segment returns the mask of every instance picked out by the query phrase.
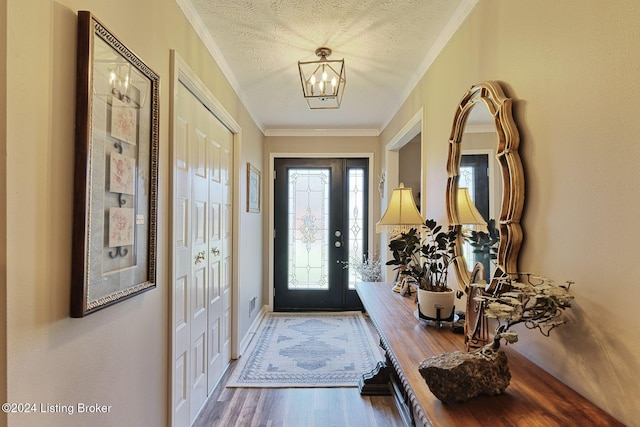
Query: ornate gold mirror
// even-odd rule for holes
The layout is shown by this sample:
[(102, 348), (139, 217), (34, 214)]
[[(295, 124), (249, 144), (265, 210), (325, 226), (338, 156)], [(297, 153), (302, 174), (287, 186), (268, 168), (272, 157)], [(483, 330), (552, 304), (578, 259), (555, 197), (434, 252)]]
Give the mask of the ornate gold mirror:
[[(487, 81), (472, 86), (463, 96), (456, 111), (450, 136), (447, 169), (448, 175), (446, 201), (449, 224), (457, 230), (458, 236), (455, 252), (454, 265), (461, 288), (467, 295), (468, 299), (472, 298), (470, 284), (482, 279), (488, 283), (491, 291), (496, 284), (496, 279), (505, 274), (515, 277), (518, 271), (518, 257), (523, 238), (520, 222), (524, 201), (524, 174), (518, 150), (519, 144), (519, 134), (512, 115), (512, 99), (506, 97), (499, 83), (495, 81)], [(475, 175), (471, 166), (475, 161), (465, 162), (467, 156), (471, 157), (478, 152), (488, 154), (488, 184), (479, 183), (480, 172)], [(470, 237), (477, 236), (481, 232), (490, 237), (481, 245)], [(476, 259), (470, 259), (470, 254), (484, 252), (484, 264)], [(481, 171), (484, 167), (481, 162), (476, 168)], [(477, 122), (477, 117), (486, 119)], [(487, 186), (486, 193), (482, 186)]]

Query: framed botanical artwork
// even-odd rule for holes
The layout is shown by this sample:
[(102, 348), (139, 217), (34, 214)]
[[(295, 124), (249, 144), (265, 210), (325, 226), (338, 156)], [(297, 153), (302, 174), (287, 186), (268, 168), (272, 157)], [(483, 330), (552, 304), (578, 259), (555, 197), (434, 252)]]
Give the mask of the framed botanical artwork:
[(261, 194), (261, 172), (255, 167), (249, 163), (247, 163), (247, 212), (260, 212)]
[(78, 18), (76, 112), (76, 137), (71, 302), (71, 317), (81, 317), (156, 287), (156, 245), (159, 121), (159, 76), (128, 48), (88, 11), (79, 11)]

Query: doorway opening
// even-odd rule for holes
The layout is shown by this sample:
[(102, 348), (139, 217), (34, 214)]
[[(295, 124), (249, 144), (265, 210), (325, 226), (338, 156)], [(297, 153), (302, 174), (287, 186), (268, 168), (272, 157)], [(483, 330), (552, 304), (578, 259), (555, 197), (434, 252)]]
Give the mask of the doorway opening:
[[(393, 189), (398, 188), (402, 178), (409, 179), (403, 175), (407, 173), (411, 174), (411, 182), (416, 184), (408, 185), (404, 181), (405, 187), (412, 187), (414, 199), (417, 203), (419, 212), (424, 216), (426, 212), (426, 206), (424, 194), (425, 180), (423, 170), (422, 142), (423, 108), (420, 108), (416, 113), (394, 137), (387, 144), (384, 151), (385, 161), (385, 167), (383, 171), (384, 182), (381, 194), (381, 207), (384, 211), (387, 205)], [(380, 236), (381, 260), (382, 265), (392, 256), (388, 250), (388, 234), (383, 232)], [(383, 271), (384, 280), (390, 282), (394, 281), (396, 273), (392, 266), (387, 266)], [(410, 165), (406, 163), (410, 153), (419, 160), (412, 158)], [(405, 170), (409, 168), (413, 169), (409, 172)]]

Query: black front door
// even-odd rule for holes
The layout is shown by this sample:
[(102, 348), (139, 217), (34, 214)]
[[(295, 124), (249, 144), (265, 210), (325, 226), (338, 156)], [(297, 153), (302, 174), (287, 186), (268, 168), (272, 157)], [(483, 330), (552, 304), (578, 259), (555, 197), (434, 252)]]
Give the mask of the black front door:
[[(463, 154), (461, 158), (460, 170), (461, 174), (460, 179), (459, 186), (468, 188), (470, 196), (477, 210), (483, 217), (485, 221), (489, 221), (489, 181), (488, 170), (489, 154)], [(481, 262), (485, 269), (486, 275), (491, 271), (489, 258), (473, 253), (472, 248), (468, 247), (468, 249), (465, 253), (465, 259), (468, 264), (467, 266), (471, 272), (476, 262)]]
[(275, 159), (274, 208), (275, 227), (274, 256), (274, 307), (275, 311), (296, 310), (337, 310), (358, 309), (362, 307), (354, 288), (355, 278), (353, 273), (344, 268), (344, 263), (352, 259), (361, 259), (368, 249), (368, 159), (322, 159), (302, 158), (298, 159)]

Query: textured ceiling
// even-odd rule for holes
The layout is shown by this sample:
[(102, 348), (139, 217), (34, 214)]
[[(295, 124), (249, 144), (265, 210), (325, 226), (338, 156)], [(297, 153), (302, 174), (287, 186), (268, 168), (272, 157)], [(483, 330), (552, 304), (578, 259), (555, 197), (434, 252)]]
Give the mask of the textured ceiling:
[[(447, 41), (446, 32), (456, 28), (477, 0), (267, 0), (248, 1), (228, 0), (176, 0), (183, 10), (189, 9), (195, 17), (185, 13), (191, 21), (204, 26), (209, 33), (219, 62), (258, 125), (265, 131), (276, 129), (366, 129), (381, 130), (389, 121), (439, 50), (438, 46)], [(316, 60), (315, 49), (324, 46), (334, 50), (331, 59), (345, 59), (347, 85), (342, 104), (338, 110), (309, 110), (303, 98), (297, 65), (298, 61)]]

